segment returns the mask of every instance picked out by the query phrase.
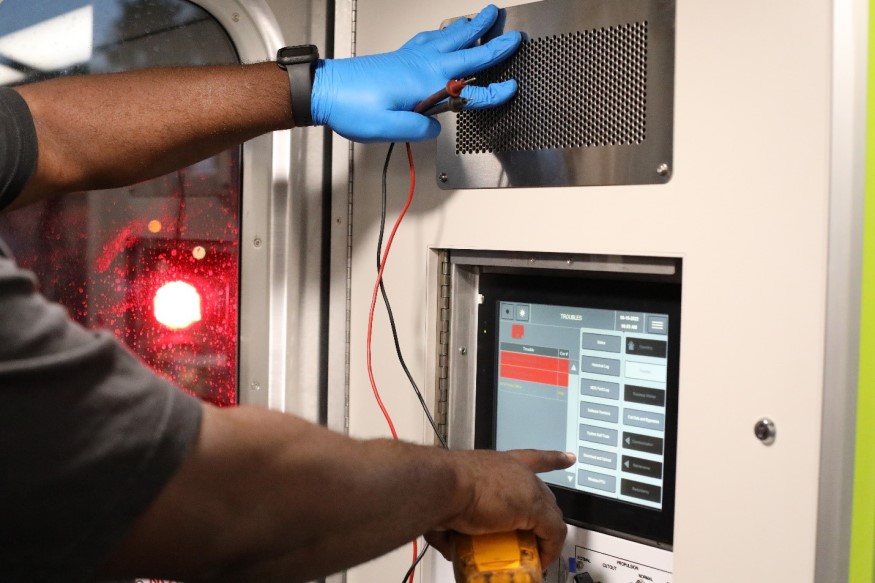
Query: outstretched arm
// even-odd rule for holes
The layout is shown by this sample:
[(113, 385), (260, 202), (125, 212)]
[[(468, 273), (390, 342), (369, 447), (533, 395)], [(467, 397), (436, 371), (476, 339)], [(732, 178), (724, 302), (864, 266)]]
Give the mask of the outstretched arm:
[[(287, 73), (272, 62), (249, 65), (169, 68), (113, 74), (61, 78), (17, 88), (32, 112), (38, 141), (38, 161), (35, 173), (9, 208), (21, 207), (42, 197), (65, 192), (116, 187), (158, 176), (205, 158), (261, 134), (294, 126)], [(396, 51), (379, 55), (318, 61), (311, 96), (312, 120), (356, 141), (419, 141), (436, 137), (440, 130), (439, 122), (411, 111), (419, 102), (444, 87), (449, 80), (465, 78), (510, 56), (520, 44), (520, 33), (509, 32), (478, 46), (477, 42), (495, 24), (498, 9), (490, 5), (472, 20), (459, 20), (442, 30), (420, 33)], [(517, 89), (513, 80), (484, 87), (466, 86), (462, 93), (470, 108), (491, 107), (508, 101)]]
[(455, 452), (387, 440), (355, 441), (289, 415), (252, 408), (221, 410), (205, 405), (203, 423), (194, 451), (168, 486), (109, 559), (102, 574), (115, 577), (150, 576), (179, 580), (252, 581), (307, 581), (374, 558), (428, 531), (446, 528), (469, 534), (530, 529), (538, 536), (545, 565), (556, 558), (567, 530), (550, 491), (532, 473), (568, 467), (574, 458), (564, 453), (524, 451), (505, 453), (486, 451)]
[(196, 162), (263, 133), (292, 126), (288, 76), (274, 62), (249, 65), (154, 69), (114, 74), (66, 77), (19, 87), (18, 92), (24, 97), (33, 116), (38, 140), (38, 161), (36, 171), (21, 194), (9, 208), (23, 206), (42, 197), (65, 192), (116, 187), (155, 177)]

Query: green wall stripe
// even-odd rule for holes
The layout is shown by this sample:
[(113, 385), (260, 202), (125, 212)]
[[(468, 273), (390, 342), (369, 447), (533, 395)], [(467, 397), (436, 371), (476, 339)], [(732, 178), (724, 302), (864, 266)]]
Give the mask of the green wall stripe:
[(857, 437), (855, 458), (854, 511), (853, 517), (850, 574), (849, 583), (875, 582), (875, 33), (875, 0), (870, 0), (868, 78), (866, 177), (865, 217), (859, 386), (857, 413)]

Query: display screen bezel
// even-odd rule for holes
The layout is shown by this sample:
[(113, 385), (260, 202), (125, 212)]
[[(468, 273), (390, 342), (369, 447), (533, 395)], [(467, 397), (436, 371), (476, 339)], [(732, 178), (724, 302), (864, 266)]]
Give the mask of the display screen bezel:
[(568, 523), (668, 546), (673, 545), (680, 347), (680, 311), (681, 287), (679, 283), (654, 280), (609, 279), (584, 275), (566, 276), (560, 275), (487, 273), (480, 275), (478, 289), (482, 299), (478, 309), (477, 384), (475, 414), (475, 448), (494, 449), (496, 441), (498, 343), (496, 339), (500, 320), (499, 309), (501, 301), (664, 314), (669, 315), (666, 425), (662, 511), (569, 488), (549, 484)]

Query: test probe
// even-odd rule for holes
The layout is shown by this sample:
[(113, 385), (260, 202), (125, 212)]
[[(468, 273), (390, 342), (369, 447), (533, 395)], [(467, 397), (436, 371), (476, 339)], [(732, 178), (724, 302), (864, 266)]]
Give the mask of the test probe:
[[(478, 535), (455, 534), (453, 538), (452, 557), (456, 583), (538, 583), (542, 580), (541, 567), (536, 538), (532, 532), (524, 531), (507, 532)], [(389, 314), (398, 357), (411, 383), (443, 446), (447, 445), (438, 431), (417, 387), (404, 362), (398, 341), (391, 309), (383, 282), (383, 272), (394, 235), (412, 201), (415, 182), (415, 173), (410, 144), (406, 145), (411, 174), (411, 183), (407, 201), (390, 234), (385, 251), (382, 250), (385, 209), (386, 177), (394, 143), (390, 145), (383, 171), (383, 208), (377, 254), (377, 281), (374, 289), (369, 317), (367, 347), (368, 372), (374, 394), (395, 439), (397, 435), (390, 417), (384, 407), (373, 377), (371, 358), (371, 331), (374, 311), (378, 290), (382, 292), (385, 305)], [(450, 111), (459, 113), (469, 101), (460, 95), (464, 87), (476, 78), (449, 80), (445, 87), (419, 102), (413, 111), (427, 116), (431, 116)], [(424, 555), (427, 547), (419, 554), (414, 540), (414, 562), (402, 580), (412, 582), (414, 569)]]
[[(513, 531), (472, 536), (457, 533), (453, 539), (452, 559), (456, 583), (538, 583), (541, 579), (541, 567), (536, 538), (531, 532)], [(414, 111), (429, 116), (449, 111), (460, 112), (468, 102), (460, 94), (464, 87), (476, 79), (472, 78), (463, 80), (450, 80), (444, 88), (430, 96), (418, 104)]]
[(469, 101), (461, 96), (461, 92), (466, 85), (474, 81), (475, 77), (470, 79), (450, 80), (445, 87), (423, 100), (414, 108), (414, 113), (420, 113), (427, 116), (431, 116), (448, 111), (456, 112), (460, 112)]

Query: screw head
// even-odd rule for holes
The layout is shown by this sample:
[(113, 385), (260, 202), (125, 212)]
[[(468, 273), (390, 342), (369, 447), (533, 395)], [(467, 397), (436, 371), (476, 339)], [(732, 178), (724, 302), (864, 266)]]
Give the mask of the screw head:
[(262, 241), (260, 238), (255, 238), (253, 241), (253, 246), (257, 248), (259, 248), (261, 247), (263, 242)]
[(775, 442), (776, 434), (776, 427), (773, 421), (768, 418), (763, 418), (757, 422), (754, 427), (754, 435), (765, 445), (770, 445)]
[(236, 12), (232, 14), (232, 19), (235, 23), (239, 22), (240, 18), (240, 17), (239, 13), (236, 13)]
[(462, 355), (466, 355), (467, 353), (467, 347), (463, 346), (460, 346), (458, 350), (458, 352)]
[(666, 177), (664, 176), (668, 176), (670, 169), (668, 164), (666, 163), (662, 163), (658, 165), (657, 169), (657, 173), (661, 176)]
[(448, 177), (447, 173), (443, 172), (441, 172), (438, 177), (440, 181), (440, 182), (445, 183), (448, 181)]
[(261, 387), (260, 383), (256, 381), (252, 381), (250, 385), (250, 389), (253, 391), (260, 391)]

